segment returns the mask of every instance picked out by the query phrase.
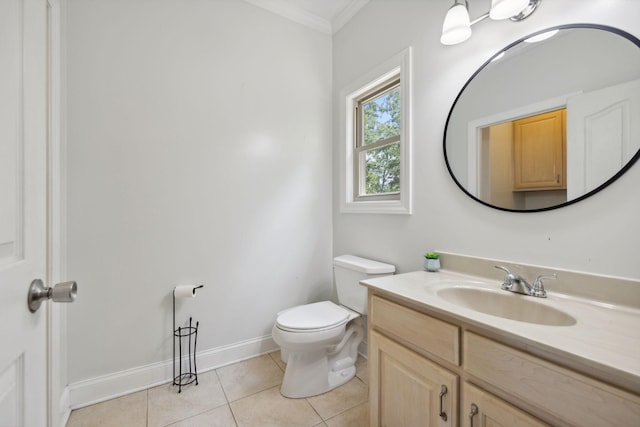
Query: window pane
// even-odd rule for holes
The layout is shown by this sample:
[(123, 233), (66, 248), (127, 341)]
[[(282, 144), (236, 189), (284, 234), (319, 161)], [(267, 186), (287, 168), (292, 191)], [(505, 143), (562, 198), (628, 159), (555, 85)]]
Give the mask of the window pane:
[(378, 148), (372, 149), (362, 153), (365, 157), (365, 194), (370, 195), (396, 192), (400, 192), (400, 146), (398, 142)]
[(396, 88), (364, 103), (362, 109), (363, 119), (363, 133), (364, 145), (370, 144), (380, 140), (400, 135), (400, 87)]

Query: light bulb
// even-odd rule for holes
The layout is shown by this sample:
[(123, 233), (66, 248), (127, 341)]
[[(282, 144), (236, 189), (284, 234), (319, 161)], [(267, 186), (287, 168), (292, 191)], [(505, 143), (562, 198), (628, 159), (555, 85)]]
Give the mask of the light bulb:
[(467, 8), (462, 4), (456, 3), (448, 10), (443, 24), (442, 35), (440, 40), (442, 44), (451, 45), (460, 43), (468, 39), (471, 35), (470, 20)]

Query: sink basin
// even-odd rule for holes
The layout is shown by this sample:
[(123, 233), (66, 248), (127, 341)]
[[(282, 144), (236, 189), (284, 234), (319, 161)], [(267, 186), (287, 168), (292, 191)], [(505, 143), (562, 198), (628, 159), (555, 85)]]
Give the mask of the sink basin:
[(575, 324), (576, 320), (568, 314), (558, 309), (537, 302), (534, 297), (526, 296), (505, 291), (463, 286), (455, 286), (441, 289), (436, 292), (438, 296), (450, 303), (486, 314), (517, 321), (550, 326), (570, 326)]

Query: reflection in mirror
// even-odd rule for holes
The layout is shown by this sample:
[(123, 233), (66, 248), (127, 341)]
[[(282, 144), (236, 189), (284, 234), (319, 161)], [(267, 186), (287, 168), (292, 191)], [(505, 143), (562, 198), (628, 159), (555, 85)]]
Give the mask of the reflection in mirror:
[(496, 55), (475, 73), (459, 94), (450, 112), (445, 130), (444, 149), (447, 166), (456, 183), (469, 195), (484, 204), (500, 209), (514, 211), (536, 211), (552, 209), (580, 200), (600, 190), (615, 180), (640, 157), (640, 40), (626, 33), (609, 27), (590, 25), (559, 26), (560, 31), (544, 41), (529, 43), (524, 39), (514, 43)]

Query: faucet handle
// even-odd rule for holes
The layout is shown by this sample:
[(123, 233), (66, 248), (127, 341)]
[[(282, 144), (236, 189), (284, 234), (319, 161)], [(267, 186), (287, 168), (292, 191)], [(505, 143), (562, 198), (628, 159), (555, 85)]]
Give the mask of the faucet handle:
[(543, 286), (542, 279), (557, 279), (557, 274), (555, 273), (548, 275), (541, 275), (537, 276), (533, 284), (534, 287), (540, 286), (541, 287)]
[(495, 265), (493, 266), (497, 269), (499, 269), (503, 271), (508, 274), (512, 274), (511, 273), (506, 267), (499, 265)]
[(546, 297), (546, 292), (543, 285), (542, 279), (557, 279), (557, 275), (558, 274), (554, 273), (550, 275), (541, 275), (537, 276), (533, 284), (532, 288), (532, 292), (534, 296), (541, 297)]
[(503, 280), (502, 289), (506, 290), (510, 290), (512, 286), (514, 281), (517, 280), (519, 276), (509, 271), (506, 267), (499, 265), (498, 265), (493, 266), (497, 269), (504, 271), (506, 273)]

